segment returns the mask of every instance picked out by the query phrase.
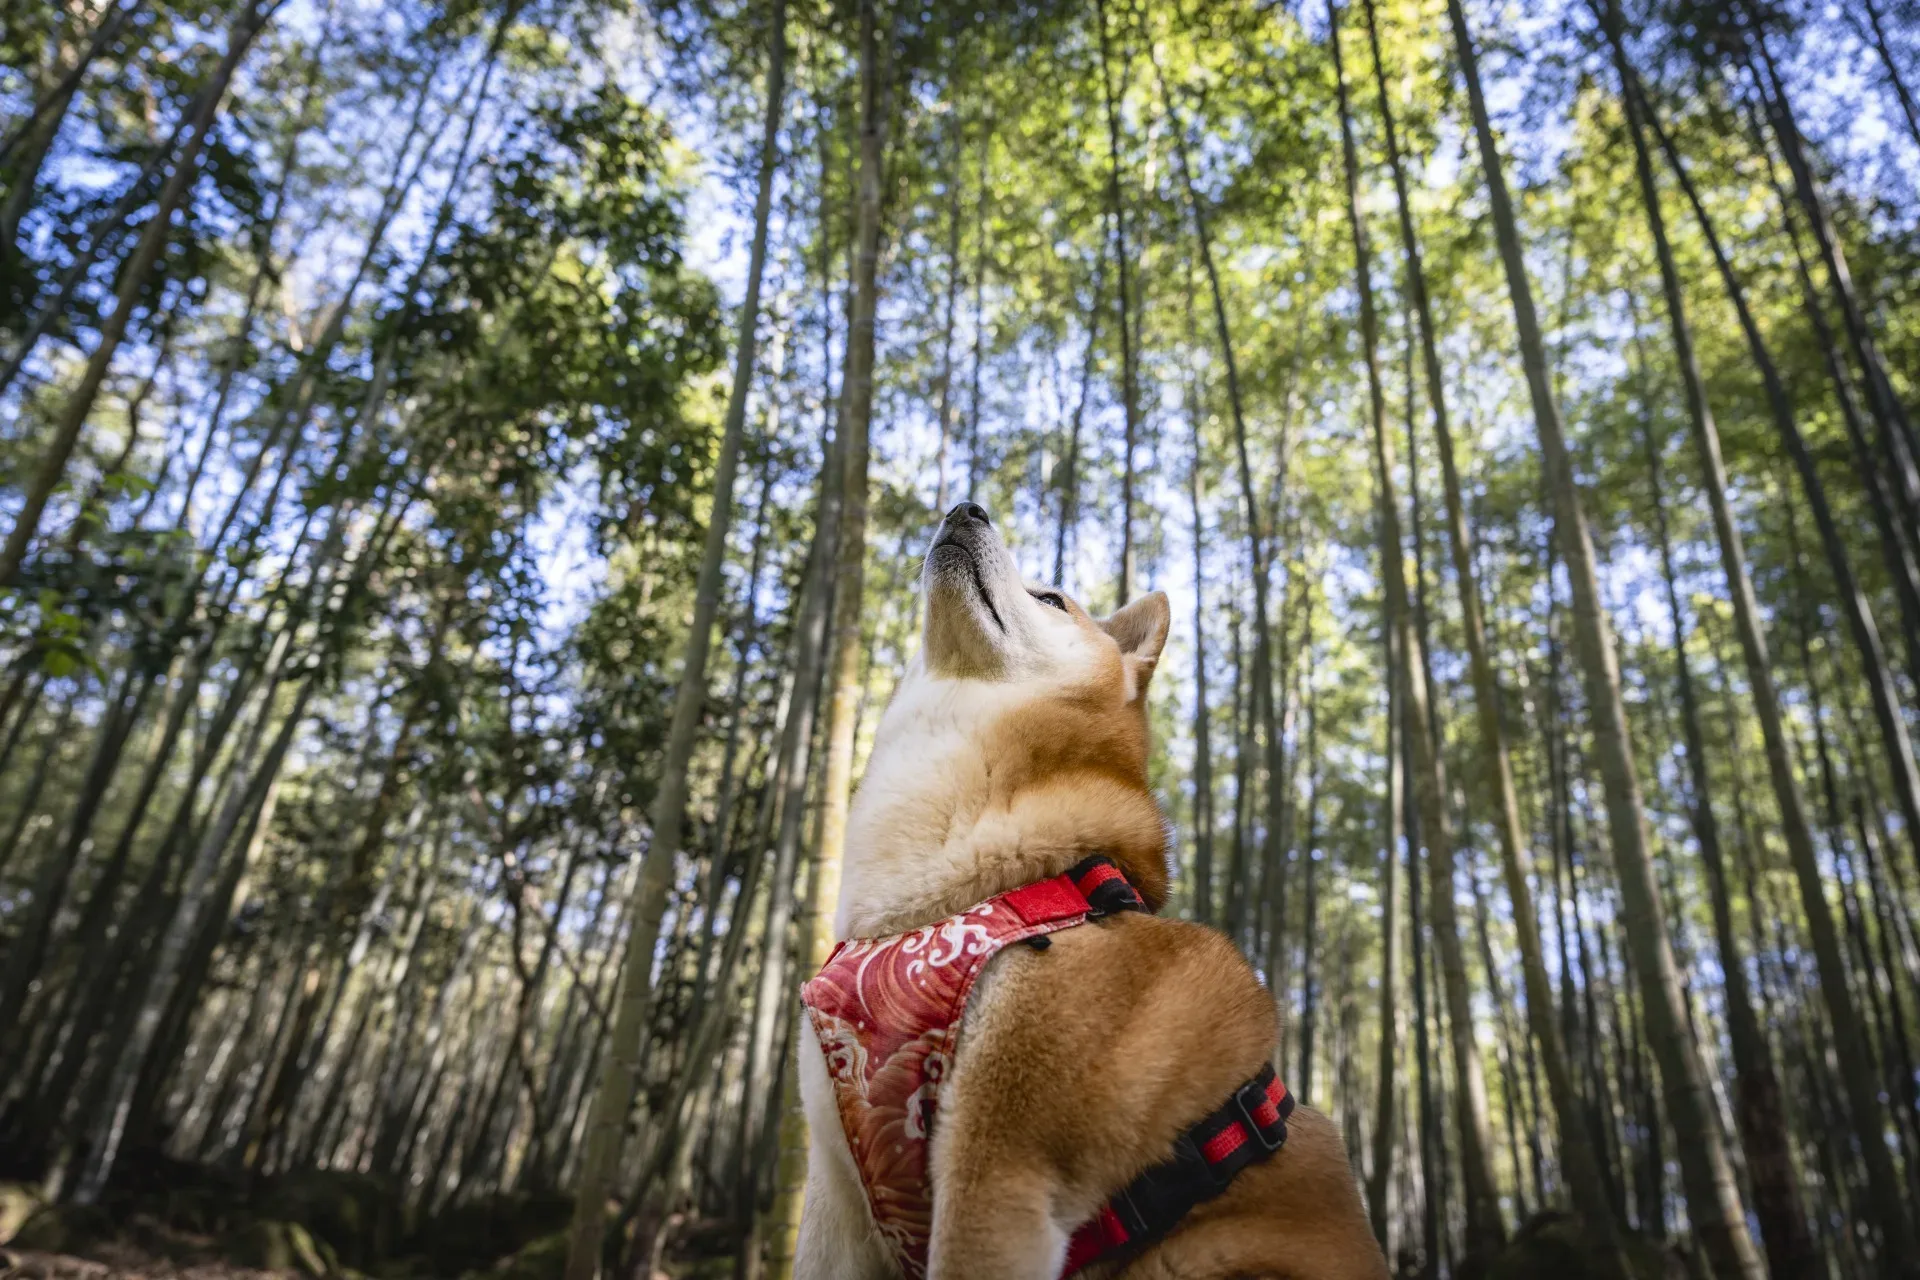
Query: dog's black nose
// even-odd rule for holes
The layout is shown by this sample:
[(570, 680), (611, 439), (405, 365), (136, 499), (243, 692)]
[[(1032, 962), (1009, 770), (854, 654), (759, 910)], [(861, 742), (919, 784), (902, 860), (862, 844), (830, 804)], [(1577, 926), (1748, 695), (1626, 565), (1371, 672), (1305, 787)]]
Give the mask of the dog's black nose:
[(991, 523), (988, 513), (982, 506), (970, 501), (957, 504), (946, 516), (947, 523), (957, 526), (961, 526), (971, 521), (986, 525)]

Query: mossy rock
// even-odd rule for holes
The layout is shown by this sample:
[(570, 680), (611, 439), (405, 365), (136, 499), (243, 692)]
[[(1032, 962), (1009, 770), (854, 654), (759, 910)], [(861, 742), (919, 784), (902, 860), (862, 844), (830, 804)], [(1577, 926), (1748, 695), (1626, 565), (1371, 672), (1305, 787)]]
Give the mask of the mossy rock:
[(113, 1238), (116, 1226), (110, 1214), (97, 1206), (56, 1205), (40, 1207), (21, 1225), (8, 1243), (16, 1249), (49, 1253), (75, 1253), (92, 1243)]
[(573, 1197), (559, 1193), (495, 1194), (449, 1207), (422, 1224), (410, 1242), (408, 1252), (420, 1256), (423, 1274), (453, 1276), (484, 1269), (565, 1229), (572, 1216)]
[(357, 1269), (370, 1269), (392, 1255), (402, 1233), (400, 1198), (395, 1189), (383, 1180), (353, 1173), (319, 1170), (291, 1174), (277, 1180), (258, 1195), (252, 1207), (264, 1219), (299, 1224), (318, 1241), (328, 1244), (342, 1262)]
[(227, 1237), (225, 1251), (231, 1261), (241, 1266), (270, 1271), (296, 1271), (315, 1278), (336, 1274), (339, 1268), (329, 1249), (299, 1223), (270, 1219), (257, 1219), (239, 1228)]
[(469, 1273), (465, 1280), (560, 1280), (564, 1273), (568, 1249), (568, 1234), (564, 1229), (534, 1241), (501, 1260), (490, 1269), (483, 1272)]
[[(1477, 1272), (1482, 1280), (1606, 1280), (1587, 1243), (1579, 1218), (1564, 1211), (1545, 1211), (1528, 1220), (1489, 1265)], [(1634, 1280), (1688, 1280), (1683, 1256), (1664, 1243), (1631, 1233), (1624, 1240), (1628, 1264)]]
[(45, 1204), (38, 1190), (24, 1183), (0, 1182), (0, 1244), (7, 1244)]

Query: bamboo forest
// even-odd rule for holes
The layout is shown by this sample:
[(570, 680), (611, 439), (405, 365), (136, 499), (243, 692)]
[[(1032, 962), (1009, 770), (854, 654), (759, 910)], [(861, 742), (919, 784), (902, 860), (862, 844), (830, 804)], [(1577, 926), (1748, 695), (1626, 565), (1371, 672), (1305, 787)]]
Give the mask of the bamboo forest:
[(1101, 614), (1160, 589), (1174, 620), (1147, 707), (1177, 915), (1222, 929), (1258, 972), (1282, 1016), (1274, 1060), (1294, 1095), (1335, 1122), (1392, 1274), (1405, 1277), (1915, 1277), (1920, 1255), (1920, 2), (1882, 0), (5, 0), (0, 27), (0, 1276), (789, 1277), (808, 1161), (796, 1066), (799, 986), (831, 949), (848, 810), (883, 706), (920, 643), (922, 558), (944, 511), (979, 502), (1027, 575)]

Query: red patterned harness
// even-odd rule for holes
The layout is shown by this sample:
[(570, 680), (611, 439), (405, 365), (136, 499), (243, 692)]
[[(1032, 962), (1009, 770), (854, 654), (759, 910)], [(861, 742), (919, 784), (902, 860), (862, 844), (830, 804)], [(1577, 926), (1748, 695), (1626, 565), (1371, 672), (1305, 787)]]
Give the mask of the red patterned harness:
[[(902, 1273), (917, 1280), (926, 1275), (932, 1218), (928, 1150), (940, 1089), (951, 1069), (967, 998), (986, 963), (1001, 949), (1123, 910), (1147, 910), (1139, 896), (1111, 860), (1094, 856), (1063, 875), (1008, 891), (933, 925), (886, 938), (844, 940), (801, 994), (824, 1053), (842, 1124), (863, 1182), (876, 1227)], [(1239, 1169), (1274, 1152), (1284, 1141), (1293, 1101), (1269, 1065), (1175, 1143), (1173, 1158), (1141, 1174), (1074, 1234), (1062, 1276), (1069, 1276), (1096, 1259), (1162, 1235), (1196, 1204), (1221, 1192)]]

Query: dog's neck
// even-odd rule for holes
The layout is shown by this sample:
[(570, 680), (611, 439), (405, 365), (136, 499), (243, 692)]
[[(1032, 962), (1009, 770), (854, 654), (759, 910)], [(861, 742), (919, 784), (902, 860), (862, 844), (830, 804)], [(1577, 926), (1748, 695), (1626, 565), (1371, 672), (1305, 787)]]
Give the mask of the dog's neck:
[(838, 936), (880, 937), (934, 923), (1004, 891), (1063, 872), (1092, 852), (1111, 856), (1152, 907), (1165, 900), (1166, 823), (1145, 784), (1144, 761), (1120, 769), (1073, 739), (1070, 716), (1031, 714), (1033, 690), (1014, 683), (931, 677), (915, 670), (902, 685), (878, 727), (873, 751), (849, 818), (836, 930)]

